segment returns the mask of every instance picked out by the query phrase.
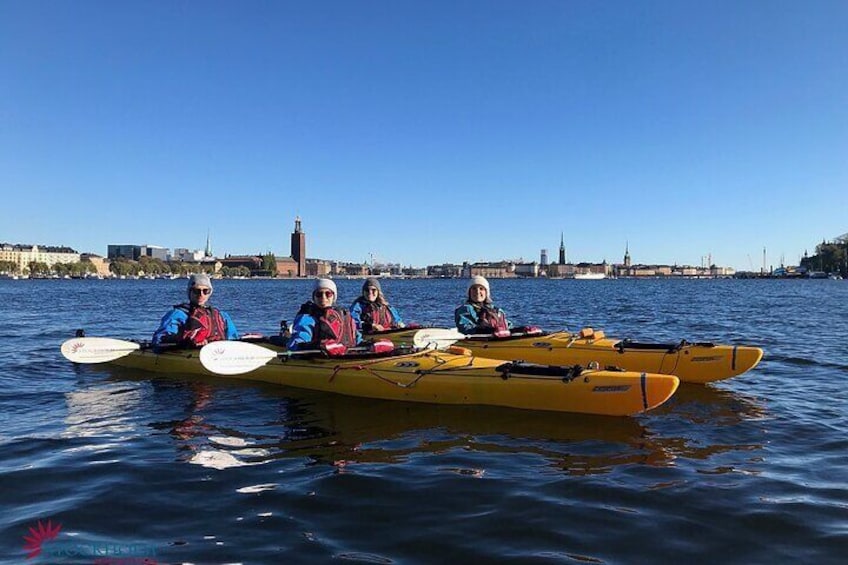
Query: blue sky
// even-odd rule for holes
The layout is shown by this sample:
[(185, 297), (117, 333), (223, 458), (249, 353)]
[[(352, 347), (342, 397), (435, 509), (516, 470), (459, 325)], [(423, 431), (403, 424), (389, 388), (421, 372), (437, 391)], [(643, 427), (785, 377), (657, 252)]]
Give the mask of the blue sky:
[(295, 215), (302, 216), (309, 257), (357, 261), (374, 259), (420, 266), (434, 263), (508, 259), (538, 260), (541, 247), (555, 259), (562, 231), (570, 260), (620, 262), (627, 242), (634, 262), (698, 264), (710, 253), (714, 263), (742, 269), (759, 268), (765, 246), (769, 264), (794, 263), (805, 250), (848, 229), (848, 2), (746, 1), (686, 2), (514, 1), (151, 2), (0, 0), (0, 241), (57, 245), (103, 254), (111, 242), (202, 248), (209, 229), (215, 254), (287, 253)]

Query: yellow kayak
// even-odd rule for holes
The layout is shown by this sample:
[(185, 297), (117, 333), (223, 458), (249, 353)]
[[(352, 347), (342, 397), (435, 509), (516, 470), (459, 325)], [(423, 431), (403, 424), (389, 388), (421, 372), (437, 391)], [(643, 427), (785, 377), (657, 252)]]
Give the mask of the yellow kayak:
[(412, 343), (413, 335), (427, 330), (432, 334), (434, 346), (452, 343), (471, 350), (474, 354), (494, 359), (523, 361), (542, 364), (565, 365), (597, 363), (598, 367), (618, 367), (631, 371), (675, 375), (684, 383), (706, 383), (730, 378), (742, 374), (756, 366), (762, 358), (763, 350), (757, 347), (682, 342), (674, 343), (644, 343), (606, 337), (603, 332), (586, 328), (577, 333), (557, 332), (538, 335), (517, 334), (506, 338), (496, 338), (487, 335), (464, 336), (455, 330), (433, 328), (426, 330), (404, 330), (388, 332), (379, 335), (398, 343)]
[[(65, 357), (78, 362), (108, 362), (116, 366), (168, 373), (237, 374), (226, 370), (225, 363), (246, 360), (248, 366), (235, 378), (261, 381), (300, 388), (368, 398), (457, 405), (491, 405), (526, 409), (606, 415), (633, 415), (653, 409), (670, 398), (679, 386), (679, 379), (674, 376), (647, 373), (544, 366), (487, 359), (475, 356), (468, 350), (456, 347), (446, 350), (429, 350), (400, 354), (365, 354), (331, 358), (318, 354), (286, 354), (269, 346), (238, 342), (217, 342), (206, 346), (205, 366), (224, 367), (211, 372), (201, 364), (200, 350), (172, 350), (158, 353), (145, 347), (128, 348), (117, 358), (107, 358), (101, 354), (111, 344), (96, 346), (101, 349), (85, 359), (85, 345), (70, 339), (62, 349), (74, 352)], [(255, 369), (252, 356), (256, 350), (268, 355), (258, 363), (266, 363)], [(82, 340), (112, 342), (107, 338), (77, 338)]]

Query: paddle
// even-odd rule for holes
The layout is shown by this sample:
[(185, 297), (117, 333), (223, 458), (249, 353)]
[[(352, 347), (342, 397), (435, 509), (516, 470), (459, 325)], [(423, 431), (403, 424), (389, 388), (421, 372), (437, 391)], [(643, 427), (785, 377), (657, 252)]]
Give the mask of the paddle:
[[(442, 328), (429, 328), (417, 331), (413, 338), (413, 345), (418, 349), (435, 348), (439, 349), (449, 347), (458, 341), (470, 339), (488, 339), (497, 340), (506, 338), (499, 338), (490, 334), (464, 334), (455, 328), (446, 329)], [(509, 337), (526, 337), (540, 335), (545, 335), (539, 330), (512, 333)]]
[[(273, 359), (304, 355), (324, 354), (324, 350), (303, 350), (278, 352), (251, 343), (236, 341), (218, 341), (206, 345), (200, 351), (199, 357), (203, 366), (211, 372), (224, 375), (234, 375), (243, 374), (257, 369), (265, 365)], [(430, 328), (425, 330), (418, 330), (413, 337), (413, 346), (417, 349), (423, 349), (435, 347), (439, 340), (429, 337), (433, 331), (438, 336), (450, 331), (436, 328)], [(356, 347), (347, 349), (347, 353), (366, 353), (371, 352), (371, 347)], [(457, 334), (461, 337), (454, 338), (451, 343), (461, 338), (462, 334)], [(396, 348), (397, 354), (402, 352)]]
[(448, 347), (457, 341), (464, 339), (468, 337), (460, 332), (455, 328), (446, 329), (444, 328), (428, 328), (417, 331), (414, 335), (412, 341), (414, 347), (420, 349), (440, 349)]
[[(203, 366), (211, 372), (223, 375), (235, 375), (247, 373), (262, 367), (275, 358), (284, 358), (317, 354), (326, 355), (325, 351), (320, 349), (287, 351), (275, 351), (251, 343), (239, 341), (219, 341), (205, 345), (200, 351), (199, 357)], [(348, 354), (359, 354), (372, 352), (370, 347), (354, 347), (346, 349)], [(345, 359), (343, 355), (338, 357), (338, 359)]]
[[(236, 375), (250, 372), (263, 366), (281, 354), (271, 350), (251, 343), (239, 341), (217, 341), (208, 344), (201, 348), (199, 356), (202, 365), (211, 372), (224, 375)], [(316, 353), (313, 350), (308, 353)]]
[(76, 363), (102, 363), (112, 361), (128, 355), (141, 348), (139, 343), (111, 338), (99, 337), (79, 337), (65, 341), (61, 346), (61, 353), (67, 359)]

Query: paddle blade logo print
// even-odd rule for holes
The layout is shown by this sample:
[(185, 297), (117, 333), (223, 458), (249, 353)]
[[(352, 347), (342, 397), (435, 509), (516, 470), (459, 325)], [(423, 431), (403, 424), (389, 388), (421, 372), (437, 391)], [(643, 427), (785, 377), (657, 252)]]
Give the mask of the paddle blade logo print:
[(75, 342), (71, 345), (71, 349), (72, 353), (77, 353), (79, 350), (84, 348), (85, 344), (84, 342), (78, 341), (79, 342)]
[(37, 528), (29, 527), (29, 535), (24, 536), (25, 545), (24, 549), (27, 553), (27, 559), (31, 559), (41, 554), (43, 542), (55, 539), (60, 531), (62, 526), (58, 522), (54, 527), (50, 519), (44, 524), (39, 520), (37, 524)]

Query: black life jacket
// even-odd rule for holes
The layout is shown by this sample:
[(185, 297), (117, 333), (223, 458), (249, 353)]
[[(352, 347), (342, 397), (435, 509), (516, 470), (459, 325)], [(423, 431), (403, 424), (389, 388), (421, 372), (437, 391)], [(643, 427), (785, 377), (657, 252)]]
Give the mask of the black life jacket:
[(214, 307), (201, 306), (188, 304), (179, 304), (174, 307), (185, 311), (188, 317), (177, 336), (178, 342), (186, 345), (199, 346), (205, 342), (221, 341), (226, 339), (226, 323), (220, 312)]
[(480, 333), (493, 333), (497, 331), (505, 330), (509, 329), (507, 320), (505, 314), (499, 309), (489, 304), (481, 304), (469, 302), (474, 308), (478, 316), (476, 331)]
[(357, 343), (355, 322), (347, 309), (335, 307), (324, 309), (318, 307), (315, 303), (310, 301), (301, 306), (298, 315), (307, 314), (313, 317), (317, 321), (310, 345), (317, 347), (326, 342), (337, 342), (349, 347), (355, 347)]
[(392, 329), (398, 327), (391, 312), (387, 305), (369, 301), (361, 297), (356, 300), (361, 304), (361, 313), (360, 317), (362, 324), (362, 328), (367, 331), (371, 330), (374, 324), (378, 324), (385, 329)]

